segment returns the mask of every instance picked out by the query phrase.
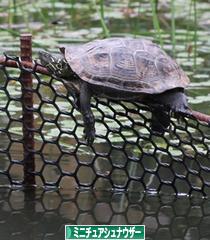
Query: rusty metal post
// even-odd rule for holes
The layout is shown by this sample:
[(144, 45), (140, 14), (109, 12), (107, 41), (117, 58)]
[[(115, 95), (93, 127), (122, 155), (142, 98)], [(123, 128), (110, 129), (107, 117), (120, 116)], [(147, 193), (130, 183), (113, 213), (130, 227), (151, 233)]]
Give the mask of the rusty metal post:
[[(34, 125), (34, 118), (32, 108), (33, 110), (33, 101), (32, 82), (32, 75), (30, 72), (22, 71), (21, 75), (22, 87), (22, 106), (23, 110), (22, 114), (23, 118), (23, 134), (24, 156), (24, 186), (34, 186), (35, 184), (35, 178), (33, 174), (34, 170), (35, 170), (34, 147), (34, 131), (33, 133)], [(21, 34), (20, 39), (21, 61), (33, 62), (32, 61), (32, 35), (30, 34)]]

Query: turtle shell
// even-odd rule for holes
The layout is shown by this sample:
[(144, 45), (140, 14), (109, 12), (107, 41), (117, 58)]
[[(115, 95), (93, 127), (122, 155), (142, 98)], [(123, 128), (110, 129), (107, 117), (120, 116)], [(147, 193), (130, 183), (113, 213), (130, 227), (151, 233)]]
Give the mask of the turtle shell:
[(157, 45), (152, 42), (152, 41), (144, 39), (124, 38), (110, 38), (102, 40), (96, 40), (78, 47), (65, 47), (65, 57), (71, 68), (82, 80), (92, 84), (107, 87), (118, 90), (128, 92), (155, 94), (161, 93), (168, 90), (176, 88), (185, 88), (189, 83), (189, 79), (180, 66)]

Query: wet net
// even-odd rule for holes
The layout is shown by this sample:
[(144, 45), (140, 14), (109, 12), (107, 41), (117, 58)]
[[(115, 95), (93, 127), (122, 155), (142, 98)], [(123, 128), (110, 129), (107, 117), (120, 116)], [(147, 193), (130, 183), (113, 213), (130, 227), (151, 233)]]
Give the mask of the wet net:
[[(38, 73), (37, 68), (38, 64), (34, 65), (33, 69), (28, 69), (23, 66), (18, 58), (13, 58), (6, 56), (4, 64), (0, 64), (0, 181), (0, 186), (17, 186), (30, 185), (43, 186), (47, 188), (60, 187), (65, 189), (84, 188), (92, 188), (100, 190), (124, 190), (140, 192), (144, 191), (171, 194), (192, 194), (210, 195), (210, 127), (205, 123), (185, 117), (178, 120), (172, 116), (170, 127), (162, 136), (153, 133), (150, 127), (151, 121), (151, 111), (148, 107), (135, 102), (115, 102), (104, 99), (93, 98), (91, 105), (96, 121), (96, 137), (93, 146), (87, 146), (83, 134), (83, 123), (81, 115), (73, 106), (73, 99), (62, 82), (43, 74)], [(32, 76), (33, 82), (32, 86), (23, 83), (24, 74)], [(17, 68), (8, 67), (6, 62), (12, 61), (16, 63)]]

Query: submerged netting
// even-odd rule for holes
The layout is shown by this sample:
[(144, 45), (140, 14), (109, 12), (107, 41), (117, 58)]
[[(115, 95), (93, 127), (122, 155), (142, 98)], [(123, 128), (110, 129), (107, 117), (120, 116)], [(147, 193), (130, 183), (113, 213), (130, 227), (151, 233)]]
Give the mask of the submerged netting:
[(209, 201), (207, 200), (192, 198), (172, 198), (164, 196), (160, 199), (156, 197), (135, 193), (84, 191), (68, 191), (64, 192), (48, 191), (43, 192), (39, 189), (34, 192), (13, 191), (6, 189), (0, 189), (0, 196), (2, 200), (0, 204), (1, 222), (1, 233), (2, 239), (19, 239), (49, 239), (51, 240), (64, 239), (65, 224), (84, 225), (93, 225), (97, 224), (104, 225), (128, 224), (141, 225), (145, 225), (146, 239), (150, 240), (157, 239), (163, 239), (167, 240), (176, 239), (209, 239), (210, 234), (209, 225), (210, 218), (209, 207)]
[[(150, 128), (151, 120), (151, 110), (146, 106), (133, 102), (115, 102), (104, 99), (93, 98), (91, 106), (96, 119), (96, 137), (93, 146), (87, 146), (83, 134), (83, 123), (81, 115), (73, 106), (73, 100), (62, 82), (43, 74), (37, 73), (38, 66), (36, 63), (33, 69), (26, 69), (17, 58), (6, 57), (5, 61), (14, 60), (19, 68), (15, 69), (7, 67), (5, 63), (0, 66), (0, 167), (0, 186), (21, 186), (34, 177), (36, 185), (46, 187), (79, 188), (93, 188), (103, 190), (117, 189), (141, 192), (148, 191), (171, 194), (195, 194), (210, 195), (210, 128), (208, 124), (199, 122), (195, 119), (184, 117), (179, 120), (172, 117), (170, 127), (163, 136), (154, 134)], [(23, 73), (32, 74), (33, 82), (32, 87), (23, 84)], [(33, 106), (26, 101), (33, 95)], [(27, 130), (27, 140), (23, 134)]]

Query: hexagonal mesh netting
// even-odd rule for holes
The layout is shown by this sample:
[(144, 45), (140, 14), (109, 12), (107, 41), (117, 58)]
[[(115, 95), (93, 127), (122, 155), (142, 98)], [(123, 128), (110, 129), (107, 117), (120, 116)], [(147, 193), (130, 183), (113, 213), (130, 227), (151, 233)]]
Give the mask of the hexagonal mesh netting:
[[(103, 189), (116, 189), (136, 191), (146, 191), (165, 192), (169, 194), (190, 194), (199, 193), (205, 195), (210, 193), (210, 128), (207, 124), (185, 117), (179, 120), (172, 118), (170, 128), (163, 136), (155, 135), (150, 128), (150, 121), (151, 112), (149, 108), (138, 103), (130, 102), (115, 102), (104, 99), (93, 99), (91, 107), (96, 118), (96, 139), (92, 146), (87, 146), (83, 137), (83, 124), (81, 115), (73, 106), (73, 100), (62, 82), (48, 76), (36, 72), (37, 63), (33, 70), (24, 68), (16, 57), (14, 60), (20, 68), (13, 69), (4, 64), (0, 65), (0, 116), (1, 120), (0, 127), (0, 186), (27, 184), (27, 176), (33, 185), (34, 184), (33, 176), (38, 186), (72, 188), (77, 187)], [(23, 85), (23, 72), (33, 75), (33, 87)], [(27, 96), (23, 103), (23, 91), (33, 95), (33, 106), (27, 105)], [(26, 139), (23, 131), (27, 131), (27, 139)], [(11, 60), (8, 56), (5, 61)]]

